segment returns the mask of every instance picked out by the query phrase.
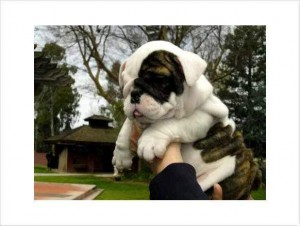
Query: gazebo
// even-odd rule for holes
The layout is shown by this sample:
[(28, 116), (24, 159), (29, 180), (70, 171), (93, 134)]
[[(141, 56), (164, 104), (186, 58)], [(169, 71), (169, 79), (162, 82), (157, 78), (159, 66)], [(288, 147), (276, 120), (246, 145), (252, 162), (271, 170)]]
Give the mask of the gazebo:
[(83, 125), (79, 127), (62, 133), (49, 138), (45, 140), (46, 143), (55, 145), (55, 155), (58, 156), (58, 171), (63, 172), (87, 172), (91, 173), (98, 172), (104, 173), (113, 172), (113, 167), (111, 162), (118, 132), (108, 124), (112, 122), (112, 120), (102, 116), (94, 115), (83, 120), (90, 122), (89, 125)]

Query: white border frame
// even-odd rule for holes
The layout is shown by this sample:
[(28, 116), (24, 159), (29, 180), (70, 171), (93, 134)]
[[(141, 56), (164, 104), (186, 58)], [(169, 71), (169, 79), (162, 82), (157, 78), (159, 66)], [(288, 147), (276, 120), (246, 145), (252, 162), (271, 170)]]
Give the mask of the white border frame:
[[(144, 225), (148, 224), (171, 225), (299, 225), (299, 77), (299, 1), (293, 1), (159, 1), (105, 1), (49, 1), (45, 2), (35, 1), (1, 1), (1, 157), (1, 225)], [(203, 25), (214, 24), (237, 25), (267, 25), (267, 201), (128, 201), (33, 201), (33, 78), (33, 29), (35, 25), (57, 25), (59, 24), (110, 24), (114, 25), (161, 24), (180, 24)]]

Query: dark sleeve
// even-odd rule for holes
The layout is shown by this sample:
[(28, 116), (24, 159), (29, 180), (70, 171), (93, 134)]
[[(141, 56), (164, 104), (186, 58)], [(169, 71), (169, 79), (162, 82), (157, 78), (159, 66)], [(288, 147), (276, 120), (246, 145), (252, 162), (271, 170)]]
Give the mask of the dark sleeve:
[(196, 179), (196, 173), (194, 168), (190, 165), (186, 163), (173, 163), (168, 166), (161, 172), (157, 175), (154, 178), (150, 183), (149, 187), (150, 191), (150, 200), (207, 200), (208, 198), (201, 188)]

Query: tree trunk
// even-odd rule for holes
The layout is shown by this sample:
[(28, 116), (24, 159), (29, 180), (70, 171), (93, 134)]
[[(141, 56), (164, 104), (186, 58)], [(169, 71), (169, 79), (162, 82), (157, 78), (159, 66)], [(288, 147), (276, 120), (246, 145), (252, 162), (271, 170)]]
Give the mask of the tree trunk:
[[(51, 121), (50, 125), (51, 133), (51, 137), (54, 136), (55, 132), (54, 134), (54, 104), (53, 93), (53, 89), (54, 88), (50, 87), (50, 115)], [(52, 154), (55, 155), (55, 147), (56, 146), (52, 145), (51, 144)]]

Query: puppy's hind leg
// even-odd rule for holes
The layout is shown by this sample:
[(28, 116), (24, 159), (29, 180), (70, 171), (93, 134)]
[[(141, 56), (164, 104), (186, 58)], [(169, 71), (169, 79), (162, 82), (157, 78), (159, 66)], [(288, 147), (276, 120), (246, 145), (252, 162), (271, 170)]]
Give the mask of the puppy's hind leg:
[(215, 162), (207, 164), (207, 170), (203, 171), (204, 172), (199, 175), (197, 175), (197, 180), (203, 191), (205, 191), (211, 187), (215, 184), (220, 182), (234, 173), (235, 167), (235, 157), (233, 156), (227, 156)]

